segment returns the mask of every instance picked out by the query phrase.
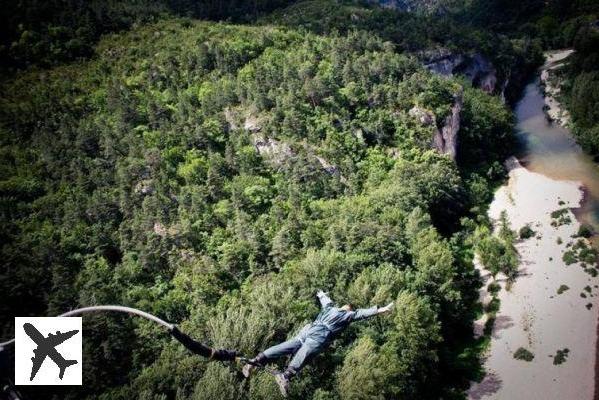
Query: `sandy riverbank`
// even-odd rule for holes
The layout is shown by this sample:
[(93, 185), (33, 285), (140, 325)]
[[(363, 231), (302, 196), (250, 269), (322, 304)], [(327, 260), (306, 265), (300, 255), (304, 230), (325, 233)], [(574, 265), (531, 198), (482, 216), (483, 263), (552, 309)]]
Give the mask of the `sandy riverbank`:
[[(596, 280), (586, 273), (579, 262), (568, 266), (562, 259), (563, 255), (580, 225), (569, 208), (579, 207), (583, 195), (579, 183), (554, 180), (540, 174), (531, 172), (521, 166), (513, 157), (509, 163), (511, 168), (508, 183), (497, 191), (488, 216), (497, 221), (502, 210), (506, 210), (512, 229), (517, 230), (528, 223), (537, 235), (516, 244), (521, 259), (518, 277), (508, 293), (505, 289), (505, 280), (497, 279), (502, 288), (498, 296), (501, 302), (497, 315), (485, 364), (487, 375), (482, 382), (473, 384), (469, 392), (469, 399), (592, 399), (594, 394), (596, 329), (599, 289), (594, 286)], [(570, 223), (554, 227), (551, 212), (567, 207), (566, 215), (570, 217)], [(517, 360), (512, 356), (520, 346), (530, 350), (535, 356), (531, 362)], [(566, 348), (570, 350), (567, 361), (560, 365), (554, 365), (552, 355)], [(556, 293), (561, 284), (570, 288), (561, 294)], [(490, 278), (488, 272), (481, 268), (481, 274), (487, 282)], [(588, 292), (581, 298), (586, 286), (590, 286), (593, 298)], [(589, 303), (593, 305), (590, 310), (585, 306)]]
[(542, 83), (545, 85), (545, 103), (548, 107), (547, 112), (550, 118), (565, 127), (568, 123), (570, 118), (568, 111), (562, 108), (560, 103), (557, 98), (561, 90), (559, 84), (555, 84), (551, 78), (552, 76), (552, 72), (562, 67), (566, 58), (572, 54), (573, 50), (571, 48), (558, 51), (552, 52), (546, 54), (546, 61), (544, 65), (541, 69), (542, 70), (540, 78)]

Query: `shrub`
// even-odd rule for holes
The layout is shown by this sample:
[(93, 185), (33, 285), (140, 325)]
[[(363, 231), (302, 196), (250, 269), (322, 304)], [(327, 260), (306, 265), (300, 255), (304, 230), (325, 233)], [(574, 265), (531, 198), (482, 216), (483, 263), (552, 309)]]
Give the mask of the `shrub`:
[(533, 237), (535, 234), (535, 232), (528, 224), (524, 226), (519, 230), (519, 235), (520, 239), (527, 239)]
[(557, 219), (563, 216), (567, 213), (567, 209), (564, 208), (564, 209), (557, 210), (552, 212), (551, 214), (551, 218), (556, 219)]
[(528, 350), (522, 347), (519, 347), (513, 355), (514, 358), (519, 360), (523, 360), (529, 362), (533, 360), (534, 358), (534, 354)]
[(497, 294), (500, 291), (501, 287), (498, 283), (494, 282), (493, 282), (489, 284), (487, 288), (488, 292), (492, 294), (493, 295)]
[(585, 248), (579, 251), (579, 259), (589, 264), (593, 264), (596, 262), (597, 254), (596, 250), (591, 248)]
[(587, 224), (581, 224), (578, 230), (577, 235), (579, 237), (590, 238), (593, 234), (593, 230), (591, 226)]
[(562, 258), (566, 265), (570, 265), (575, 263), (578, 261), (576, 257), (576, 255), (574, 251), (569, 250), (564, 253)]
[(555, 356), (554, 355), (553, 364), (555, 365), (559, 365), (563, 363), (567, 360), (568, 352), (569, 354), (569, 350), (570, 349), (566, 348), (562, 350), (558, 350)]
[(557, 294), (561, 294), (570, 289), (569, 288), (567, 285), (562, 284), (557, 290)]
[(488, 313), (495, 313), (499, 310), (500, 306), (500, 300), (497, 298), (493, 298), (487, 305), (484, 310)]

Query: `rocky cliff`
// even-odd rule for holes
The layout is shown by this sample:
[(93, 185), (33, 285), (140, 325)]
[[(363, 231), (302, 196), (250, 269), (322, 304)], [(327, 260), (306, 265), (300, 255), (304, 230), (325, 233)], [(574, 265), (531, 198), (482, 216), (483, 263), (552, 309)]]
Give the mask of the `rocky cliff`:
[(423, 61), (425, 68), (434, 73), (444, 76), (451, 77), (457, 75), (463, 75), (475, 86), (480, 88), (486, 92), (492, 94), (496, 93), (498, 87), (503, 87), (503, 82), (498, 86), (497, 70), (489, 59), (479, 53), (471, 55), (455, 53), (447, 49), (442, 48), (433, 50), (423, 51), (417, 55)]
[(442, 125), (438, 126), (436, 122), (436, 117), (434, 113), (419, 106), (415, 106), (409, 111), (409, 115), (415, 118), (421, 125), (425, 126), (434, 125), (433, 130), (432, 147), (441, 153), (448, 155), (454, 160), (456, 159), (460, 125), (460, 115), (463, 104), (463, 95), (461, 91), (454, 95), (454, 101), (449, 114), (444, 120)]
[[(229, 129), (233, 130), (242, 128), (250, 134), (250, 138), (258, 154), (266, 161), (275, 167), (282, 167), (288, 159), (298, 155), (288, 143), (271, 138), (262, 133), (262, 122), (259, 117), (231, 109), (224, 109), (224, 115)], [(306, 150), (307, 154), (316, 161), (326, 173), (339, 178), (344, 184), (347, 180), (343, 177), (339, 168), (325, 159), (316, 154), (313, 147), (305, 143), (301, 146)]]

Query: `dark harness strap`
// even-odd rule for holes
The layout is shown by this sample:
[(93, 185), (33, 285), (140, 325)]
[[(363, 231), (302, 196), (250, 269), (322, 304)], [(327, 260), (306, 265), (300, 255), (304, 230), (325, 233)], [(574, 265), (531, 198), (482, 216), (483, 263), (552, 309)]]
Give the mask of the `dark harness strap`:
[(170, 332), (172, 336), (189, 350), (195, 354), (208, 358), (211, 360), (222, 361), (234, 361), (237, 356), (237, 352), (233, 350), (223, 349), (214, 349), (194, 340), (190, 337), (179, 330), (177, 326), (174, 326)]

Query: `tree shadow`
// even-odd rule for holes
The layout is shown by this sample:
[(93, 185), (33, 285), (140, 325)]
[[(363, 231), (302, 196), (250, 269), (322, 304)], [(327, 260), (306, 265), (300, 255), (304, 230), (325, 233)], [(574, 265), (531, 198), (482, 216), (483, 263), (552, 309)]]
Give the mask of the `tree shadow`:
[(496, 339), (500, 338), (499, 332), (503, 330), (509, 329), (515, 325), (512, 318), (506, 315), (501, 315), (496, 317), (493, 324), (492, 332), (492, 336), (495, 340)]
[(498, 392), (502, 385), (502, 381), (500, 377), (494, 372), (488, 372), (485, 376), (481, 382), (474, 384), (469, 392), (469, 399), (474, 400), (479, 400), (486, 396), (494, 394)]

